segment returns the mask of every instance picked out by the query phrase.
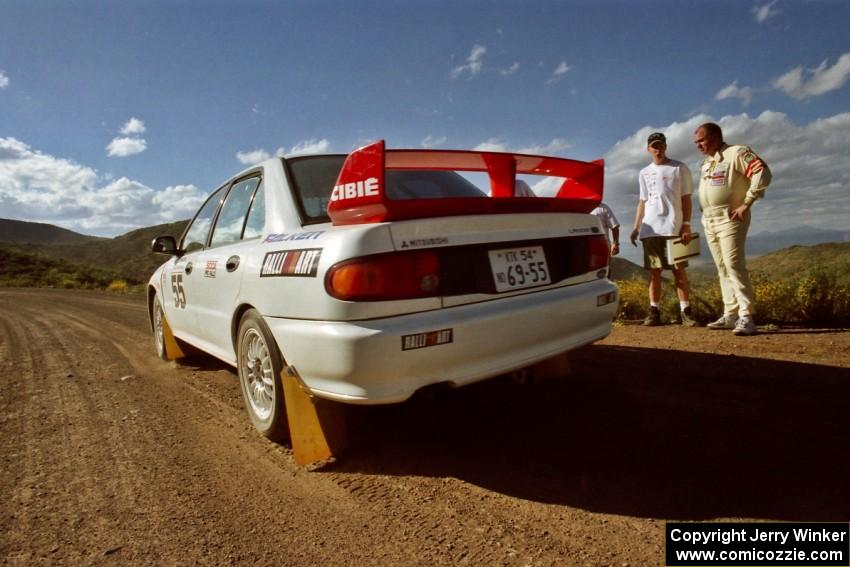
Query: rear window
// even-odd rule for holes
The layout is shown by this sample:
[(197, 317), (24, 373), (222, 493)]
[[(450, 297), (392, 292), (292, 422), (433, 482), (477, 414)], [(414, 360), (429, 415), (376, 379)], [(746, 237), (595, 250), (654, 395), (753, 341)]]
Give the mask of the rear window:
[(402, 170), (391, 170), (386, 172), (386, 189), (388, 198), (396, 200), (471, 197), (487, 197), (486, 193), (481, 190), (472, 183), (460, 175), (452, 171)]
[(324, 222), (330, 221), (327, 215), (327, 207), (335, 184), (347, 155), (328, 155), (326, 156), (308, 156), (300, 158), (294, 158), (286, 160), (296, 199), (300, 202), (305, 223)]
[[(327, 208), (334, 187), (347, 155), (333, 155), (331, 156), (308, 156), (286, 160), (293, 186), (295, 197), (299, 200), (305, 223), (328, 222)], [(386, 192), (388, 198), (395, 200), (454, 198), (464, 197), (487, 197), (487, 191), (479, 188), (469, 180), (453, 171), (410, 170), (390, 170), (385, 172)]]

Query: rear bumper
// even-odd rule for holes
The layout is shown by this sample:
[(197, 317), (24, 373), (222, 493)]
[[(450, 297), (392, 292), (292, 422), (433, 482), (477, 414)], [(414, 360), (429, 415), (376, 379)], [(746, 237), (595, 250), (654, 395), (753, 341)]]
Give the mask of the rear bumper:
[[(354, 404), (383, 404), (404, 401), (420, 388), (439, 383), (462, 386), (523, 367), (603, 338), (610, 333), (618, 302), (597, 307), (597, 296), (618, 290), (608, 279), (490, 301), (441, 309), (427, 312), (365, 321), (339, 322), (297, 320), (271, 317), (265, 318), (288, 364), (294, 367), (304, 384), (318, 397)], [(402, 350), (402, 336), (452, 328), (452, 343), (410, 350)]]

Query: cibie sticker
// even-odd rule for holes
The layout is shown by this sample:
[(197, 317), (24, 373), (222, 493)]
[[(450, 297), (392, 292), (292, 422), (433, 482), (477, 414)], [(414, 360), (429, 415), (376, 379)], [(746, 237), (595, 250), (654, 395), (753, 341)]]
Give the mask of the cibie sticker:
[(334, 186), (331, 196), (331, 201), (335, 201), (354, 198), (379, 195), (379, 183), (377, 177), (371, 177), (367, 179), (359, 181), (346, 183)]
[(322, 249), (303, 249), (299, 250), (286, 250), (266, 253), (260, 272), (260, 277), (316, 277)]

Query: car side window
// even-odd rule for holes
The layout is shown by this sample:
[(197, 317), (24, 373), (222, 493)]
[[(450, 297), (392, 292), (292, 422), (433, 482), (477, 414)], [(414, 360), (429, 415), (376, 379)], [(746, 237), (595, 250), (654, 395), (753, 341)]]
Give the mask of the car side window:
[(224, 195), (226, 186), (215, 191), (201, 208), (194, 218), (183, 239), (182, 248), (185, 252), (192, 252), (204, 248), (206, 243), (215, 213)]
[(261, 179), (256, 177), (237, 182), (233, 185), (226, 198), (213, 231), (211, 246), (218, 246), (235, 242), (241, 240), (246, 218), (252, 197)]
[(253, 200), (249, 212), (243, 236), (243, 240), (262, 236), (265, 228), (265, 205), (264, 186), (261, 180), (259, 186), (254, 194)]

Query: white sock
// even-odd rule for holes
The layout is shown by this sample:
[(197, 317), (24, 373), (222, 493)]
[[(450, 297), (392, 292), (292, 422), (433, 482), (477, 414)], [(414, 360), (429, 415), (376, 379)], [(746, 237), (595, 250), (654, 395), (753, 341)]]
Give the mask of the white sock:
[(650, 302), (651, 307), (657, 308), (659, 307), (659, 303), (657, 302)]
[(680, 301), (680, 307), (681, 311), (683, 311), (689, 307), (690, 305), (689, 301)]

